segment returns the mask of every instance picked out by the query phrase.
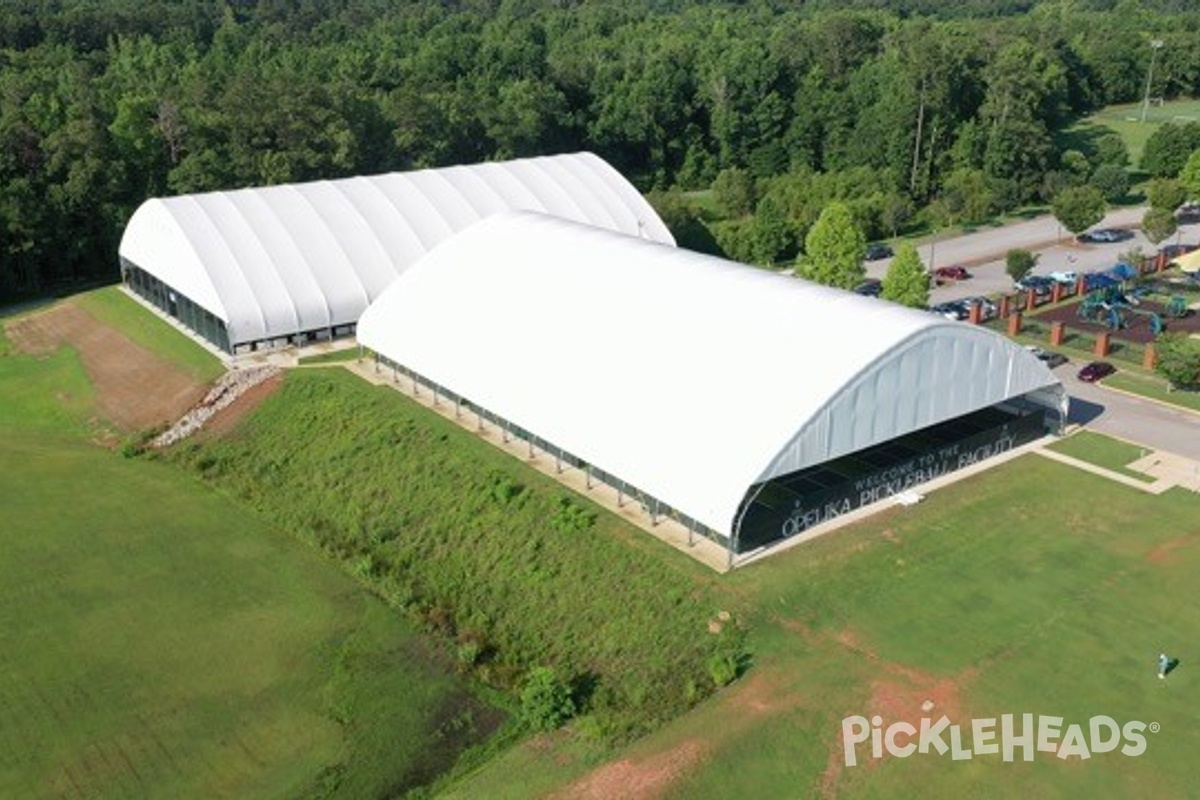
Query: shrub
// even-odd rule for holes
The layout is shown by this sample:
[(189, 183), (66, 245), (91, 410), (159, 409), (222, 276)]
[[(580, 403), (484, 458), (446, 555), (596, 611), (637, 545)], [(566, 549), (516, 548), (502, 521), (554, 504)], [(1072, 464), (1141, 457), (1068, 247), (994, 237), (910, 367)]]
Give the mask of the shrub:
[(539, 731), (548, 731), (559, 727), (576, 714), (574, 699), (567, 684), (560, 680), (553, 669), (546, 667), (536, 667), (530, 671), (521, 694), (521, 718), (529, 727)]

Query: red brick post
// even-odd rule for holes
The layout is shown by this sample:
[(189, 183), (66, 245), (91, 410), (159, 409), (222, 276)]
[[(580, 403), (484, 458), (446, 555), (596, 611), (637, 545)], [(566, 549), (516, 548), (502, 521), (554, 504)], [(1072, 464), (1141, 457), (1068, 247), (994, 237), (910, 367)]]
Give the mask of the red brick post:
[(1145, 345), (1143, 360), (1143, 367), (1148, 370), (1152, 370), (1156, 367), (1157, 358), (1155, 346), (1154, 342), (1150, 342)]
[(1162, 272), (1167, 266), (1168, 260), (1165, 253), (1159, 252), (1157, 259), (1157, 272)]
[(1020, 310), (1014, 310), (1008, 318), (1008, 334), (1015, 337), (1021, 332), (1022, 314)]
[(998, 312), (998, 316), (1002, 319), (1008, 318), (1010, 313), (1010, 298), (1007, 294), (1000, 298)]
[(982, 322), (982, 305), (977, 302), (972, 302), (968, 308), (968, 323), (977, 325)]
[(1094, 352), (1098, 357), (1104, 357), (1108, 355), (1110, 351), (1110, 333), (1107, 331), (1101, 331), (1097, 335)]
[(1063, 287), (1061, 283), (1057, 281), (1055, 281), (1052, 288), (1052, 303), (1056, 304), (1060, 302), (1062, 298), (1062, 293)]
[(1077, 276), (1076, 285), (1076, 295), (1083, 295), (1086, 291), (1086, 278), (1083, 274)]
[(1025, 310), (1032, 311), (1036, 309), (1037, 305), (1037, 295), (1035, 291), (1029, 290), (1026, 294)]
[(1054, 321), (1051, 323), (1050, 338), (1050, 345), (1056, 347), (1061, 345), (1065, 337), (1065, 323), (1061, 321)]

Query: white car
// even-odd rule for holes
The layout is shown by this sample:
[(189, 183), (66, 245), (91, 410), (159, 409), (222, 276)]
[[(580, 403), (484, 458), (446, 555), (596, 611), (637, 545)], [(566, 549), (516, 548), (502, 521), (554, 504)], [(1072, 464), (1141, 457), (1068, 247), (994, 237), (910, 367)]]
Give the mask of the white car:
[(1049, 273), (1048, 277), (1052, 280), (1062, 284), (1073, 285), (1076, 283), (1078, 276), (1075, 271), (1057, 271)]

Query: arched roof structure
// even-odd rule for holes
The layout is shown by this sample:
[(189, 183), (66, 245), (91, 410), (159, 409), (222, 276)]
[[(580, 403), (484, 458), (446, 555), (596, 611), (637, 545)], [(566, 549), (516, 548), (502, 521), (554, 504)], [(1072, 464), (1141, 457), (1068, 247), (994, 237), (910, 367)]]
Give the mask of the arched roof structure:
[(122, 258), (154, 276), (225, 322), (231, 346), (354, 323), (364, 309), (399, 275), (433, 247), (464, 228), (497, 211), (515, 209), (541, 212), (671, 245), (675, 244), (667, 227), (636, 189), (605, 161), (588, 152), (335, 180), (150, 199), (141, 205), (127, 224), (119, 249)]
[(739, 507), (751, 486), (1022, 395), (1065, 414), (1066, 392), (1045, 365), (1020, 347), (989, 330), (728, 261), (534, 213), (504, 213), (488, 218), (441, 245), (401, 277), (363, 315), (356, 330), (360, 344), (640, 489), (724, 536), (734, 530)]

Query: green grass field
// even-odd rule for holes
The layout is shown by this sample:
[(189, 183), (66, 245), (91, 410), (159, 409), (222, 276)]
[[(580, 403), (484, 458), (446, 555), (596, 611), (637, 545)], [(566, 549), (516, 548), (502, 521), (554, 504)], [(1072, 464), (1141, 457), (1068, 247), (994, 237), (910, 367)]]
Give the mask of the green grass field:
[[(1200, 497), (1177, 489), (1155, 496), (1031, 455), (930, 493), (920, 506), (891, 510), (719, 578), (388, 388), (372, 387), (337, 369), (297, 371), (231, 436), (185, 447), (170, 459), (127, 459), (86, 442), (91, 391), (71, 350), (38, 361), (11, 353), (0, 340), (0, 500), (7, 536), (0, 537), (0, 723), (0, 796), (387, 797), (432, 780), (436, 796), (471, 798), (644, 794), (684, 798), (773, 797), (1187, 796), (1193, 787), (1200, 680), (1200, 610), (1189, 598), (1200, 561)], [(1098, 752), (1087, 760), (1039, 752), (1032, 762), (1005, 763), (998, 755), (871, 758), (864, 744), (854, 768), (842, 762), (841, 720), (853, 714), (908, 721), (944, 713), (969, 730), (971, 720), (1030, 713), (1085, 726), (1096, 715), (1157, 725), (1140, 757)], [(563, 730), (513, 743), (512, 731), (461, 757), (500, 723), (500, 713), (474, 700), (455, 673), (469, 664), (480, 678), (516, 685), (529, 663), (549, 663), (577, 682), (586, 713)], [(713, 662), (747, 652), (749, 669), (736, 683), (712, 695)], [(421, 618), (437, 636), (423, 637), (363, 585)], [(1164, 649), (1182, 661), (1167, 681), (1155, 678), (1155, 656)], [(1107, 466), (1130, 454), (1104, 442), (1086, 455)], [(708, 633), (717, 610), (731, 611), (741, 630)], [(304, 543), (307, 539), (336, 556), (343, 570)], [(649, 735), (613, 746), (637, 730)]]
[(1200, 120), (1200, 100), (1177, 100), (1146, 108), (1145, 121), (1142, 120), (1143, 107), (1141, 103), (1110, 106), (1076, 123), (1064, 135), (1078, 146), (1089, 139), (1111, 131), (1120, 135), (1130, 153), (1131, 163), (1136, 166), (1139, 162), (1146, 142), (1157, 127), (1165, 122), (1186, 123)]
[(4, 522), (0, 547), (0, 797), (364, 797), (391, 794), (429, 781), (452, 765), (463, 748), (479, 742), (500, 722), (499, 714), (472, 698), (450, 664), (409, 624), (326, 558), (168, 464), (126, 458), (88, 442), (85, 421), (92, 411), (90, 387), (71, 349), (40, 360), (12, 353), (0, 336), (0, 501)]
[[(663, 796), (684, 798), (767, 797), (1081, 797), (1186, 796), (1194, 785), (1194, 752), (1200, 742), (1194, 709), (1200, 698), (1200, 610), (1189, 598), (1200, 556), (1200, 498), (1176, 489), (1156, 498), (1033, 455), (935, 492), (917, 508), (896, 509), (733, 573), (728, 584), (742, 597), (756, 666), (739, 685), (618, 755), (626, 780), (663, 781)], [(1005, 763), (998, 754), (957, 761), (932, 754), (872, 761), (868, 746), (860, 745), (858, 767), (842, 761), (840, 722), (852, 714), (919, 719), (923, 700), (934, 699), (933, 719), (945, 712), (959, 722), (1024, 713), (1064, 717), (1064, 727), (1100, 715), (1161, 725), (1139, 758), (1100, 752), (1085, 760), (1038, 753), (1033, 763)], [(564, 736), (508, 752), (448, 795), (523, 798), (587, 774), (601, 755), (580, 749), (579, 740)], [(1162, 648), (1181, 659), (1181, 667), (1165, 681), (1156, 680), (1155, 658)]]
[(1126, 467), (1146, 454), (1148, 450), (1092, 431), (1081, 430), (1050, 445), (1053, 450), (1145, 482), (1153, 482), (1154, 478)]

